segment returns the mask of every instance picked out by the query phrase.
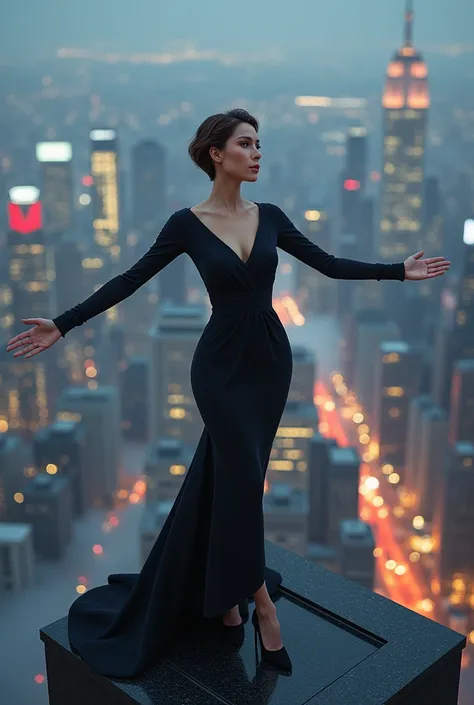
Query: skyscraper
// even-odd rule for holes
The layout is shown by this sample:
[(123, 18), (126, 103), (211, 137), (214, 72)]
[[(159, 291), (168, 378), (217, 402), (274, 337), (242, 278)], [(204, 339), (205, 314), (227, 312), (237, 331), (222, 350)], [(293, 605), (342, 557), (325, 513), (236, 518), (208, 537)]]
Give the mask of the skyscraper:
[[(165, 223), (167, 214), (166, 183), (166, 151), (162, 145), (152, 140), (143, 140), (134, 147), (132, 157), (133, 228), (137, 231), (141, 250), (146, 249), (152, 243)], [(162, 272), (158, 282), (158, 286), (161, 304), (166, 301), (176, 305), (187, 305), (186, 258), (178, 258)]]
[(359, 236), (362, 235), (361, 220), (363, 196), (365, 191), (367, 155), (367, 132), (365, 128), (358, 127), (348, 130), (346, 145), (346, 161), (341, 180), (341, 233), (353, 233)]
[(457, 593), (458, 597), (452, 600), (452, 604), (456, 604), (460, 607), (467, 603), (474, 590), (474, 557), (472, 546), (474, 531), (474, 515), (472, 511), (474, 500), (474, 444), (467, 442), (458, 442), (449, 448), (441, 481), (437, 483), (432, 536), (435, 545), (439, 547), (435, 555), (435, 569), (439, 583), (441, 596), (446, 597)]
[(348, 135), (346, 149), (346, 178), (353, 179), (359, 183), (360, 190), (363, 196), (365, 192), (367, 177), (367, 130), (363, 127), (353, 127), (348, 130)]
[(430, 102), (427, 67), (420, 53), (414, 48), (412, 40), (413, 22), (413, 4), (411, 0), (407, 0), (403, 46), (396, 52), (388, 66), (383, 97), (384, 119), (383, 173), (381, 183), (381, 193), (378, 256), (384, 262), (400, 261), (420, 249), (422, 245), (422, 234), (424, 163), (427, 115)]
[(151, 442), (162, 437), (170, 437), (177, 438), (192, 445), (198, 441), (202, 433), (203, 423), (192, 392), (189, 371), (194, 351), (207, 321), (207, 311), (203, 305), (175, 306), (171, 304), (164, 304), (159, 307), (157, 319), (150, 328), (150, 353), (151, 357), (149, 382), (150, 396), (150, 412), (149, 437)]
[(384, 340), (379, 346), (374, 368), (374, 428), (379, 446), (379, 458), (381, 462), (395, 464), (403, 481), (405, 476), (404, 466), (407, 444), (408, 427), (407, 423), (410, 400), (420, 393), (422, 358), (418, 347), (399, 340)]
[(453, 366), (451, 394), (449, 439), (452, 445), (458, 442), (469, 442), (474, 443), (474, 356), (470, 359), (465, 359), (457, 360)]
[(166, 175), (165, 150), (160, 144), (152, 140), (144, 140), (135, 145), (132, 151), (132, 190), (133, 228), (139, 232), (141, 238), (145, 235), (152, 234), (157, 235), (164, 221), (166, 209)]
[(117, 387), (103, 386), (97, 389), (91, 389), (79, 387), (69, 387), (63, 391), (56, 405), (56, 421), (81, 423), (85, 432), (82, 485), (84, 489), (85, 506), (112, 506), (117, 485), (120, 460), (120, 407)]
[(44, 230), (47, 235), (60, 236), (71, 231), (72, 223), (73, 201), (72, 158), (72, 145), (68, 142), (39, 142), (36, 146), (36, 157), (41, 166), (41, 181), (42, 197), (44, 208)]
[[(51, 251), (46, 249), (42, 218), (42, 207), (39, 190), (35, 186), (15, 186), (9, 190), (8, 216), (9, 228), (7, 238), (9, 265), (9, 278), (12, 294), (12, 307), (15, 329), (23, 330), (22, 319), (33, 317), (51, 317), (54, 306), (54, 264)], [(46, 372), (47, 360), (30, 359), (26, 360), (20, 358), (20, 365), (17, 360), (10, 362), (10, 373), (16, 381), (9, 400), (9, 424), (12, 429), (24, 429), (31, 433), (48, 423), (48, 391), (46, 385)]]
[[(339, 210), (339, 220), (337, 248), (337, 254), (343, 257), (370, 261), (374, 259), (373, 249), (374, 245), (373, 200), (366, 197), (368, 139), (366, 128), (358, 126), (350, 128), (347, 133), (345, 165), (340, 177)], [(345, 317), (353, 310), (359, 310), (365, 308), (376, 308), (380, 297), (380, 291), (377, 286), (378, 282), (370, 281), (338, 281), (336, 286), (337, 292), (336, 312), (343, 322)]]
[[(294, 282), (297, 293), (298, 306), (304, 315), (314, 315), (332, 313), (335, 290), (337, 285), (335, 281), (327, 277), (322, 277), (314, 270), (300, 262), (296, 261), (291, 264), (294, 269)], [(301, 227), (304, 234), (313, 242), (326, 251), (331, 251), (332, 246), (331, 237), (331, 222), (327, 211), (321, 207), (305, 209)]]
[[(92, 179), (93, 231), (94, 241), (89, 253), (89, 257), (83, 259), (82, 265), (87, 289), (97, 290), (110, 279), (119, 274), (122, 268), (120, 234), (119, 172), (117, 135), (115, 130), (107, 128), (90, 130), (90, 158)], [(106, 324), (116, 323), (119, 319), (119, 305), (108, 308), (104, 319), (93, 321), (88, 325), (97, 348), (102, 343)]]
[(433, 394), (440, 405), (449, 410), (450, 406), (450, 390), (452, 382), (453, 368), (457, 360), (472, 360), (474, 356), (474, 291), (472, 285), (474, 274), (474, 224), (470, 226), (468, 221), (463, 234), (463, 259), (458, 286), (456, 306), (452, 312), (454, 314), (452, 320), (441, 321), (436, 334), (436, 353), (434, 362), (433, 381)]
[(90, 132), (91, 148), (91, 174), (94, 182), (93, 195), (93, 206), (94, 210), (93, 221), (94, 239), (96, 250), (104, 260), (101, 268), (102, 278), (101, 284), (105, 283), (111, 276), (117, 274), (120, 267), (120, 255), (119, 232), (120, 227), (119, 208), (118, 165), (117, 138), (115, 130), (111, 129), (94, 129)]
[(306, 491), (308, 487), (308, 468), (311, 439), (318, 428), (319, 420), (317, 410), (312, 402), (287, 401), (282, 418), (273, 443), (266, 473), (266, 479), (269, 484), (283, 482), (292, 488)]

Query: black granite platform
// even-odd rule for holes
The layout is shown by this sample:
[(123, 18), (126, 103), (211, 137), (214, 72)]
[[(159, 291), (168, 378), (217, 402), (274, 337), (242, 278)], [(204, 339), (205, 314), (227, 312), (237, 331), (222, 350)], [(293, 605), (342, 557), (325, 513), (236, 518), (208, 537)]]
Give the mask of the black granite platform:
[(138, 680), (113, 680), (95, 674), (85, 662), (71, 652), (67, 636), (67, 618), (62, 618), (39, 631), (45, 647), (50, 705), (199, 705), (310, 705), (457, 705), (461, 655), (467, 641), (464, 636), (399, 605), (267, 541), (266, 546), (266, 564), (283, 574), (283, 584), (275, 599), (284, 643), (293, 662), (292, 675), (279, 675), (256, 662), (253, 626), (248, 621), (244, 645), (239, 650), (221, 641), (214, 623), (197, 623), (177, 633), (166, 654)]

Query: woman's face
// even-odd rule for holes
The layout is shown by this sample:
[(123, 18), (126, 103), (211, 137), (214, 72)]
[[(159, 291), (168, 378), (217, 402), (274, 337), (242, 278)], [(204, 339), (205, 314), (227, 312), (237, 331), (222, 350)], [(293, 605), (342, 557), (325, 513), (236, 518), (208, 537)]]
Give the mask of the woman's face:
[(257, 180), (258, 174), (258, 164), (261, 157), (259, 139), (254, 127), (247, 123), (239, 123), (235, 129), (233, 134), (227, 141), (224, 150), (218, 150), (213, 147), (210, 152), (215, 161), (216, 175), (221, 171), (233, 178), (242, 181), (248, 181), (253, 182)]

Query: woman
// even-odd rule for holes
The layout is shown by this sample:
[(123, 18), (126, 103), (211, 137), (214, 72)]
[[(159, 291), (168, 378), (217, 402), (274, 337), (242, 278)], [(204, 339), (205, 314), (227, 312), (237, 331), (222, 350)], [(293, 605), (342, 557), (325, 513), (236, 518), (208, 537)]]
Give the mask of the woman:
[(443, 257), (421, 260), (422, 251), (397, 264), (376, 264), (337, 258), (325, 252), (301, 234), (277, 205), (245, 201), (240, 194), (241, 182), (256, 182), (261, 157), (257, 120), (245, 111), (237, 109), (208, 117), (198, 129), (188, 149), (192, 159), (214, 182), (209, 198), (194, 207), (181, 209), (169, 218), (149, 251), (126, 272), (110, 280), (89, 298), (53, 319), (23, 319), (33, 327), (9, 340), (7, 349), (28, 359), (50, 347), (72, 329), (125, 299), (182, 253), (187, 253), (198, 268), (210, 297), (213, 311), (194, 352), (191, 368), (192, 389), (205, 427), (175, 503), (140, 574), (110, 575), (107, 585), (93, 588), (76, 599), (69, 612), (69, 637), (73, 650), (99, 672), (112, 677), (132, 677), (140, 674), (167, 642), (181, 615), (194, 613), (206, 618), (218, 618), (230, 640), (240, 643), (244, 628), (239, 603), (245, 616), (247, 598), (256, 601), (252, 619), (262, 647), (262, 660), (290, 673), (291, 662), (283, 643), (273, 597), (283, 576), (265, 566), (262, 498), (266, 470), (273, 442), (286, 402), (292, 374), (292, 355), (287, 335), (272, 305), (272, 290), (278, 261), (277, 246), (330, 278), (420, 280), (441, 276), (450, 266)]

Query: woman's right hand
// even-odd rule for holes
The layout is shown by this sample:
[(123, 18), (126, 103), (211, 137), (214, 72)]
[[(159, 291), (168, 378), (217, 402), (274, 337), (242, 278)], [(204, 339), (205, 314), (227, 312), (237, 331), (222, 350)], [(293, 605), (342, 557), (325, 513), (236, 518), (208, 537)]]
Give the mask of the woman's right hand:
[(33, 328), (17, 335), (8, 341), (6, 351), (18, 350), (14, 353), (13, 357), (24, 355), (26, 360), (36, 355), (50, 347), (58, 340), (62, 337), (60, 332), (54, 323), (51, 319), (37, 318), (32, 318), (28, 319), (21, 319), (24, 324), (34, 324)]

